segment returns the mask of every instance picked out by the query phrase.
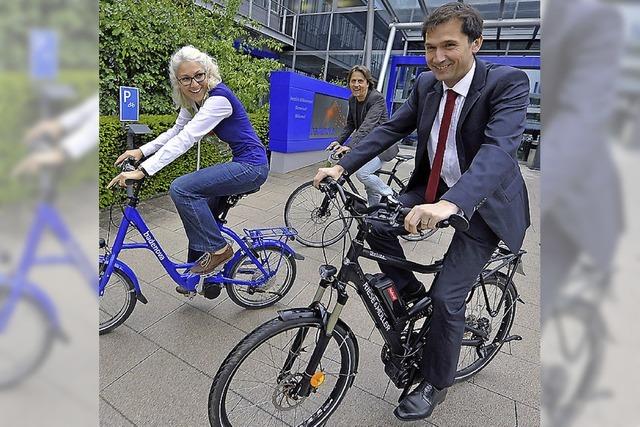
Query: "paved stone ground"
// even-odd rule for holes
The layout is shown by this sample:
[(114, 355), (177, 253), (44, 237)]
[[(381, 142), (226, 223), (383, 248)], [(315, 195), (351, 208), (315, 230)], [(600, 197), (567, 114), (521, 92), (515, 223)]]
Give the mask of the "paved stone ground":
[[(132, 251), (121, 256), (136, 272), (149, 305), (138, 304), (130, 318), (112, 333), (100, 337), (100, 419), (103, 426), (142, 425), (207, 426), (207, 399), (212, 380), (225, 356), (241, 338), (261, 323), (274, 317), (275, 310), (308, 305), (318, 282), (317, 268), (323, 261), (322, 250), (307, 248), (294, 241), (293, 246), (307, 258), (298, 262), (297, 280), (289, 294), (274, 307), (255, 311), (244, 310), (230, 301), (225, 292), (213, 301), (199, 296), (189, 301), (174, 291), (174, 284), (150, 251)], [(452, 387), (444, 404), (440, 405), (428, 422), (401, 423), (392, 415), (399, 393), (384, 374), (380, 353), (383, 341), (354, 292), (342, 315), (357, 336), (361, 357), (358, 375), (344, 402), (327, 424), (331, 426), (382, 426), (405, 425), (470, 426), (539, 426), (540, 381), (539, 258), (539, 173), (523, 166), (522, 170), (529, 190), (533, 224), (528, 233), (523, 247), (529, 252), (524, 259), (525, 276), (516, 275), (516, 284), (525, 304), (519, 304), (512, 332), (523, 336), (523, 341), (507, 344), (489, 366), (471, 380)], [(229, 225), (235, 229), (283, 225), (283, 206), (292, 190), (313, 176), (318, 166), (312, 166), (283, 175), (272, 173), (260, 192), (246, 197), (229, 214)], [(163, 196), (141, 204), (140, 211), (160, 243), (170, 256), (183, 262), (186, 257), (187, 240), (181, 222), (169, 197)], [(421, 243), (402, 242), (409, 259), (427, 262), (444, 254), (452, 233), (446, 230)], [(339, 243), (327, 250), (329, 261), (335, 265), (342, 249)], [(100, 237), (106, 237), (109, 220), (108, 212), (102, 212)], [(410, 162), (402, 166), (401, 175), (407, 176), (414, 165)], [(366, 260), (362, 263), (365, 271), (378, 271), (374, 265)]]

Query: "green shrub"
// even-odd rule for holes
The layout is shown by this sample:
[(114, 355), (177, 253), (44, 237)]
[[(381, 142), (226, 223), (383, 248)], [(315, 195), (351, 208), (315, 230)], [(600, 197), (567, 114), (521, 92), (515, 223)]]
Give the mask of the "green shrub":
[(277, 51), (281, 49), (279, 44), (266, 38), (256, 38), (251, 36), (248, 30), (235, 20), (240, 0), (225, 1), (224, 7), (204, 0), (209, 8), (199, 6), (192, 0), (102, 0), (99, 5), (100, 27), (100, 106), (102, 115), (115, 115), (118, 111), (118, 87), (124, 85), (140, 88), (140, 112), (146, 114), (172, 114), (173, 110), (168, 72), (168, 63), (171, 55), (182, 46), (190, 44), (209, 54), (217, 60), (223, 82), (231, 88), (250, 113), (259, 109), (262, 101), (269, 93), (269, 72), (282, 68), (282, 64), (272, 59), (257, 59), (236, 49), (233, 43), (239, 40), (254, 47), (262, 47)]
[[(105, 187), (112, 178), (118, 174), (120, 170), (112, 165), (116, 158), (126, 150), (126, 131), (116, 116), (101, 116), (100, 121), (99, 171), (99, 207), (103, 208), (112, 204), (120, 198), (123, 192), (110, 190)], [(197, 158), (197, 144), (191, 149), (150, 178), (146, 179), (140, 197), (146, 199), (167, 192), (172, 181), (179, 176), (195, 171)], [(201, 149), (201, 168), (230, 160), (231, 154), (227, 144), (222, 143), (212, 137), (208, 137), (202, 140)], [(153, 133), (146, 135), (142, 143), (150, 141), (175, 124), (176, 114), (171, 115), (140, 115), (140, 122), (148, 125)], [(265, 145), (268, 139), (268, 107), (249, 115), (258, 135)]]

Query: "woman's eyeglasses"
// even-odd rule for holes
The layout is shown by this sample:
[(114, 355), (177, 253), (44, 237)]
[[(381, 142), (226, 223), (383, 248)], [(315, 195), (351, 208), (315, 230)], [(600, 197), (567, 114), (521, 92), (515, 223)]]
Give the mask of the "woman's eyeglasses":
[(206, 73), (205, 72), (201, 72), (196, 74), (192, 77), (187, 77), (187, 76), (179, 78), (178, 80), (182, 86), (190, 86), (193, 79), (195, 82), (200, 83), (204, 81), (206, 77)]

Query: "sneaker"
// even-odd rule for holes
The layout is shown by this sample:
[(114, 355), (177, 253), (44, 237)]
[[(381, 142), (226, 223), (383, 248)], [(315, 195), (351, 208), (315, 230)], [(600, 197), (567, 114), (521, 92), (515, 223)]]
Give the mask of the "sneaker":
[(195, 275), (207, 275), (213, 273), (216, 269), (218, 267), (222, 265), (227, 261), (233, 257), (233, 250), (231, 246), (227, 245), (224, 251), (218, 254), (211, 252), (207, 252), (202, 255), (191, 268), (189, 272)]

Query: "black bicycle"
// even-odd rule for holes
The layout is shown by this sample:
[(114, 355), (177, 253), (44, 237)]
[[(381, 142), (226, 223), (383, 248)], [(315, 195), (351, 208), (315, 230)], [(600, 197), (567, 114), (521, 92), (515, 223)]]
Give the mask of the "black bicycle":
[[(339, 203), (332, 203), (328, 196), (318, 191), (313, 185), (313, 180), (304, 183), (294, 190), (287, 200), (284, 212), (285, 226), (295, 228), (297, 232), (296, 240), (306, 246), (313, 247), (325, 247), (335, 243), (345, 236), (352, 224), (353, 218), (345, 214), (344, 207)], [(414, 158), (414, 156), (398, 154), (395, 159), (395, 164), (391, 170), (378, 170), (376, 175), (388, 177), (385, 182), (397, 193), (401, 193), (405, 188), (409, 178), (401, 179), (397, 176), (398, 169), (401, 164)], [(438, 230), (430, 229), (417, 234), (402, 235), (403, 240), (418, 241), (425, 239), (434, 234)], [(354, 194), (360, 194), (353, 182), (347, 177), (344, 182)]]
[[(331, 201), (337, 198), (357, 222), (358, 229), (339, 271), (336, 267), (326, 264), (320, 267), (321, 280), (310, 307), (279, 311), (278, 317), (261, 325), (243, 339), (229, 354), (216, 374), (209, 394), (209, 419), (212, 426), (249, 426), (268, 423), (309, 426), (323, 425), (339, 406), (354, 381), (358, 367), (359, 353), (357, 340), (350, 328), (340, 317), (348, 298), (347, 290), (350, 285), (358, 293), (385, 342), (381, 352), (385, 373), (397, 388), (404, 389), (398, 401), (405, 397), (412, 385), (421, 380), (420, 365), (432, 314), (432, 304), (429, 295), (415, 302), (405, 303), (391, 281), (382, 274), (372, 275), (363, 273), (358, 261), (361, 257), (427, 274), (434, 274), (442, 269), (442, 260), (425, 266), (403, 259), (370, 251), (363, 246), (371, 221), (385, 221), (399, 228), (408, 210), (392, 199), (385, 204), (367, 208), (365, 199), (347, 191), (335, 181), (325, 181), (321, 188)], [(515, 254), (500, 246), (486, 265), (466, 299), (466, 323), (455, 381), (467, 379), (482, 370), (496, 355), (504, 343), (522, 338), (516, 335), (509, 335), (515, 316), (516, 301), (521, 301), (512, 279), (519, 268), (524, 251)], [(440, 223), (439, 227), (452, 226), (459, 230), (469, 226), (465, 218), (456, 215)], [(326, 307), (321, 301), (328, 287), (332, 290)], [(330, 310), (334, 291), (338, 295)]]

